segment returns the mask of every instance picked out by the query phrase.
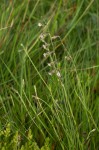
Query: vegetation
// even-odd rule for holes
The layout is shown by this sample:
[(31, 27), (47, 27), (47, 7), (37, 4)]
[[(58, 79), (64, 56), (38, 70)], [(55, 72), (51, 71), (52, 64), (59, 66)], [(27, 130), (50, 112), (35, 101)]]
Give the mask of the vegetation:
[(99, 8), (98, 1), (90, 0), (73, 0), (68, 1), (64, 0), (26, 0), (22, 1), (18, 0), (0, 0), (0, 149), (5, 150), (11, 149), (26, 150), (98, 150), (99, 146), (99, 89), (98, 85), (99, 81), (99, 33), (98, 35), (99, 27)]

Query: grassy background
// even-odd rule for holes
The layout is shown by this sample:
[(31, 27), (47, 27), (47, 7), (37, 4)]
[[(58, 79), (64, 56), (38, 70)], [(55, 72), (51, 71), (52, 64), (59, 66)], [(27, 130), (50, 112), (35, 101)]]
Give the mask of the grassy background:
[(10, 123), (11, 129), (11, 133), (14, 134), (17, 130), (22, 138), (20, 141), (21, 145), (25, 143), (30, 128), (34, 138), (30, 140), (35, 140), (40, 148), (43, 144), (46, 137), (50, 138), (52, 145), (51, 150), (69, 150), (78, 149), (82, 150), (86, 149), (93, 150), (98, 150), (99, 140), (99, 89), (98, 85), (99, 81), (99, 32), (99, 8), (98, 1), (90, 0), (76, 0), (72, 1), (60, 0), (33, 0), (26, 0), (22, 1), (18, 0), (11, 1), (1, 0), (0, 3), (0, 121), (0, 131), (4, 130), (7, 124)]

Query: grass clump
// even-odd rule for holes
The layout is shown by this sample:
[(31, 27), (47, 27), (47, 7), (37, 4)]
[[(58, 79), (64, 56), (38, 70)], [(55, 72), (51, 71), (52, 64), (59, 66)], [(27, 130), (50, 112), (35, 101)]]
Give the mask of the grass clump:
[(79, 1), (70, 1), (60, 0), (50, 1), (46, 0), (40, 1), (41, 0), (33, 1), (27, 0), (21, 1), (17, 0), (5, 2), (1, 0), (0, 3), (0, 74), (0, 120), (1, 148), (4, 149), (38, 149), (45, 150), (49, 149), (56, 150), (71, 150), (75, 149), (80, 150), (88, 149), (93, 150), (98, 150), (99, 126), (98, 124), (99, 120), (99, 90), (98, 86), (99, 80), (99, 57), (98, 44), (99, 39), (98, 34), (99, 21), (98, 17), (99, 13), (99, 7), (98, 2), (93, 0)]

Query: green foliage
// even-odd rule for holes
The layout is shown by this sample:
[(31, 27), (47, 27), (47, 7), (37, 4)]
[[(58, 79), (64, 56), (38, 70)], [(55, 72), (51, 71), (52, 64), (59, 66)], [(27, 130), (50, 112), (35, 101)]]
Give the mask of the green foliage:
[(38, 149), (45, 150), (49, 149), (66, 150), (74, 150), (72, 149), (81, 150), (87, 149), (94, 150), (98, 150), (99, 128), (99, 49), (99, 33), (98, 35), (99, 27), (99, 8), (98, 1), (90, 0), (68, 0), (70, 1), (62, 0), (26, 0), (22, 1), (18, 0), (0, 0), (0, 143), (1, 149)]
[(26, 140), (24, 144), (22, 142), (22, 136), (17, 130), (12, 136), (11, 132), (11, 128), (9, 123), (4, 130), (0, 131), (0, 137), (1, 141), (0, 144), (0, 149), (3, 150), (10, 150), (8, 149), (15, 150), (50, 150), (51, 148), (51, 142), (49, 138), (46, 138), (44, 143), (44, 147), (43, 145), (40, 149), (38, 145), (35, 141), (34, 142), (33, 135), (31, 129), (29, 129), (28, 134), (26, 138)]

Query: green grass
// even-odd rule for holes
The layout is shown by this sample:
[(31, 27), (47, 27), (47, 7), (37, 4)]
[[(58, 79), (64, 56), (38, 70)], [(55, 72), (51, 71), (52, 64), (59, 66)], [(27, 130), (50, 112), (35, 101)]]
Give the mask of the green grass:
[[(44, 146), (47, 137), (50, 141), (48, 149), (55, 150), (98, 150), (99, 140), (99, 89), (98, 85), (99, 81), (99, 17), (99, 8), (98, 1), (90, 0), (78, 0), (74, 1), (58, 0), (52, 1), (54, 0), (25, 0), (21, 2), (20, 0), (9, 1), (1, 0), (0, 3), (0, 133), (0, 139), (1, 141), (0, 145), (2, 150), (9, 149), (6, 145), (7, 142), (12, 147), (15, 135), (19, 132), (20, 138), (20, 146), (13, 147), (12, 149), (33, 149), (33, 143), (37, 145), (38, 149), (48, 150)], [(10, 130), (9, 135), (2, 138), (3, 135), (6, 131), (7, 125), (10, 125)], [(30, 131), (33, 136), (31, 139), (32, 147), (29, 148), (29, 141), (28, 134)]]

